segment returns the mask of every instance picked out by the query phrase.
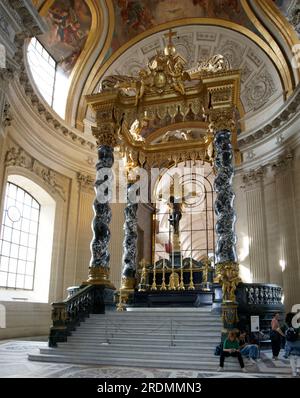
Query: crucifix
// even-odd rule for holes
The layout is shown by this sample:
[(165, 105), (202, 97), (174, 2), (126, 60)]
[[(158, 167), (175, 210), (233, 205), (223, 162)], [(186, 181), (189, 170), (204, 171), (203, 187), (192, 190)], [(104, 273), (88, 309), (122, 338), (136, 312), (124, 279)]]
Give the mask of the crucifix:
[(169, 29), (169, 32), (163, 35), (167, 38), (168, 38), (169, 42), (168, 44), (169, 46), (173, 46), (172, 37), (175, 36), (176, 36), (177, 32), (173, 32), (172, 29)]

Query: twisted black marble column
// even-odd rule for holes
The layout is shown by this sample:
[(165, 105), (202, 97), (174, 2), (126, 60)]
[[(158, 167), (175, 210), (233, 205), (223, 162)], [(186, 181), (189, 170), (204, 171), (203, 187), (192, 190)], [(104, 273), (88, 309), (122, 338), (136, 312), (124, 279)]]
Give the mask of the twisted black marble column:
[(235, 195), (233, 191), (232, 184), (234, 172), (233, 161), (234, 156), (231, 143), (231, 131), (223, 129), (215, 134), (214, 144), (216, 153), (215, 162), (215, 167), (217, 175), (214, 184), (214, 188), (217, 194), (215, 205), (215, 212), (217, 217), (216, 228), (217, 240), (216, 253), (217, 277), (222, 287), (222, 291), (223, 301), (222, 306), (223, 334), (222, 339), (224, 339), (228, 331), (236, 329), (238, 320), (237, 313), (237, 305), (235, 297), (235, 291), (236, 287), (240, 281), (236, 250), (236, 240), (235, 227), (236, 217), (233, 205)]
[(96, 180), (95, 184), (96, 196), (93, 206), (94, 212), (94, 217), (92, 225), (93, 233), (93, 239), (91, 243), (91, 250), (92, 256), (89, 271), (89, 278), (88, 282), (111, 286), (109, 279), (109, 266), (110, 256), (108, 247), (110, 239), (110, 235), (109, 225), (112, 215), (109, 203), (111, 197), (112, 183), (112, 167), (114, 163), (114, 148), (107, 145), (100, 145), (98, 148), (98, 161), (96, 165)]
[(122, 273), (122, 284), (121, 289), (133, 289), (134, 287), (136, 267), (137, 243), (138, 234), (137, 233), (137, 215), (138, 205), (135, 201), (136, 195), (135, 196), (136, 187), (134, 186), (134, 182), (129, 182), (127, 186), (127, 203), (124, 212), (125, 219), (124, 228), (124, 232), (125, 232), (123, 244)]
[(215, 212), (217, 216), (216, 229), (217, 238), (216, 257), (216, 264), (232, 262), (237, 263), (236, 247), (236, 236), (234, 228), (236, 220), (236, 216), (233, 206), (235, 195), (232, 186), (232, 182), (234, 173), (233, 160), (233, 152), (231, 142), (231, 133), (227, 130), (216, 132), (214, 142), (216, 152), (215, 167), (217, 174), (214, 184), (214, 188), (217, 194), (217, 197), (215, 203)]

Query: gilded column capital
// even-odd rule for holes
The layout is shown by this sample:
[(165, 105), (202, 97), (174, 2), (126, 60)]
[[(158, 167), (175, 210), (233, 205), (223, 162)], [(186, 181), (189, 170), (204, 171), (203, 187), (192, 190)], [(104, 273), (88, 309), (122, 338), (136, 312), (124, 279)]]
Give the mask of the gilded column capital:
[(118, 144), (119, 139), (118, 137), (118, 133), (121, 127), (119, 119), (120, 113), (116, 106), (114, 101), (111, 102), (97, 105), (94, 109), (96, 113), (96, 126), (92, 128), (92, 133), (96, 140), (98, 146), (105, 145), (105, 146), (116, 147)]
[(214, 109), (209, 111), (209, 113), (210, 129), (215, 132), (223, 130), (228, 130), (232, 131), (235, 125), (234, 116), (234, 112), (233, 108), (223, 108), (221, 109)]
[(101, 125), (96, 127), (92, 127), (92, 133), (95, 138), (96, 138), (97, 146), (106, 145), (104, 146), (116, 147), (118, 143), (118, 139), (114, 124), (112, 123), (102, 123)]

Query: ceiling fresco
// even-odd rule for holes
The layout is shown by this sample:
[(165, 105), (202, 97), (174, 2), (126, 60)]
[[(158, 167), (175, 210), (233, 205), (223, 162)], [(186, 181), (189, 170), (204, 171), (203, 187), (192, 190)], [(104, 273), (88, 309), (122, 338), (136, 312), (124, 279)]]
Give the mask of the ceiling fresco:
[[(58, 63), (59, 67), (67, 77), (71, 76), (65, 119), (83, 131), (87, 112), (85, 96), (97, 90), (101, 79), (111, 67), (121, 73), (119, 66), (114, 65), (127, 49), (147, 37), (167, 29), (172, 25), (175, 32), (182, 26), (199, 25), (194, 31), (173, 37), (179, 52), (186, 58), (189, 67), (219, 50), (228, 57), (234, 66), (242, 66), (242, 77), (244, 86), (249, 88), (248, 93), (256, 92), (255, 96), (248, 101), (245, 110), (256, 109), (266, 102), (257, 100), (257, 95), (264, 97), (266, 92), (272, 99), (278, 91), (277, 82), (273, 84), (268, 74), (264, 74), (266, 63), (255, 57), (256, 50), (241, 44), (244, 35), (261, 48), (279, 72), (283, 87), (282, 91), (289, 94), (293, 91), (293, 82), (287, 59), (281, 51), (277, 41), (256, 16), (255, 8), (251, 7), (252, 1), (230, 0), (32, 0), (47, 23), (50, 31), (38, 38)], [(278, 13), (279, 19), (283, 19), (278, 10), (289, 19), (292, 10), (296, 11), (300, 0), (253, 0), (268, 15), (267, 4)], [(151, 52), (156, 51), (156, 47), (164, 47), (166, 38), (162, 37), (141, 48), (140, 54), (131, 54), (131, 61), (128, 60), (128, 71), (133, 74), (141, 67), (141, 58), (144, 66)], [(232, 40), (212, 33), (208, 36), (204, 35), (206, 27), (214, 29), (220, 25), (229, 32), (236, 32), (241, 36), (241, 40)], [(269, 85), (255, 86), (254, 82), (262, 79)], [(297, 21), (296, 16), (292, 21)], [(282, 26), (279, 22), (278, 29)]]
[(255, 30), (252, 24), (241, 5), (239, 0), (151, 0), (151, 7), (149, 7), (149, 0), (115, 0), (114, 5), (116, 18), (115, 29), (111, 47), (107, 56), (108, 57), (118, 48), (138, 34), (142, 33), (148, 29), (160, 24), (185, 18), (219, 18), (234, 22), (244, 26), (251, 30)]
[(45, 34), (37, 37), (46, 48), (62, 69), (66, 74), (70, 74), (79, 56), (83, 49), (90, 31), (92, 20), (91, 12), (85, 1), (79, 0), (56, 0), (49, 9), (45, 18), (49, 27), (49, 31)]

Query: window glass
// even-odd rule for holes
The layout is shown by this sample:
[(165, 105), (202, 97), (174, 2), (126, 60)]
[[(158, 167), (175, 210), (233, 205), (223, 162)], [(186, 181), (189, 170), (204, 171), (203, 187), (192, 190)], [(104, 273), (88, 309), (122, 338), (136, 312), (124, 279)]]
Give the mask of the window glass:
[(33, 290), (36, 251), (40, 210), (40, 205), (34, 198), (23, 189), (12, 183), (8, 182), (6, 188), (6, 195), (5, 199), (0, 238), (0, 287), (19, 289)]

